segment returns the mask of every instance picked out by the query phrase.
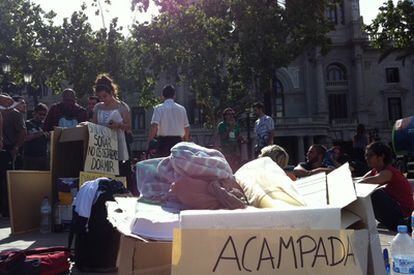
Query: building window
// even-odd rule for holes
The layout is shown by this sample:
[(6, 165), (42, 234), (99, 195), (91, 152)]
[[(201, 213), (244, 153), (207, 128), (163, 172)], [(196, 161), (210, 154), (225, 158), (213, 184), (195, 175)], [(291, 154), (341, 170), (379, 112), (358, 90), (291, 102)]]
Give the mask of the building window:
[(388, 98), (388, 107), (389, 119), (390, 121), (394, 121), (398, 119), (402, 118), (402, 117), (401, 98), (397, 97), (390, 97), (392, 98)]
[(277, 80), (273, 81), (274, 99), (274, 114), (276, 118), (281, 118), (285, 116), (284, 99), (284, 89), (282, 84), (279, 80), (275, 79)]
[(386, 79), (387, 83), (398, 83), (399, 81), (399, 69), (397, 68), (386, 68)]
[(137, 108), (132, 108), (132, 129), (135, 130), (145, 130), (146, 128), (145, 113), (145, 109), (141, 107)]
[(337, 94), (330, 94), (329, 97), (329, 112), (330, 120), (337, 119), (344, 119), (348, 117), (347, 102), (347, 95), (344, 93), (339, 93)]
[(337, 9), (336, 5), (332, 3), (327, 9), (326, 11), (326, 15), (327, 19), (336, 25), (338, 22)]
[(346, 71), (342, 65), (338, 64), (332, 64), (328, 66), (327, 71), (327, 81), (342, 81), (347, 80), (347, 78)]
[(330, 0), (329, 3), (325, 12), (327, 19), (336, 25), (338, 24), (339, 18), (342, 25), (345, 25), (345, 19), (344, 6), (344, 2), (342, 1), (334, 0)]

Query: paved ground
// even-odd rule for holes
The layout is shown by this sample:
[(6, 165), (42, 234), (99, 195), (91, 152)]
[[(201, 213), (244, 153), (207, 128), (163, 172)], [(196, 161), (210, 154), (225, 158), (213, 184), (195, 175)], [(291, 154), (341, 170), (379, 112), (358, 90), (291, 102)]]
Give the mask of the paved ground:
[[(33, 232), (24, 234), (14, 235), (10, 235), (11, 233), (10, 222), (8, 218), (0, 217), (0, 251), (1, 251), (13, 248), (23, 249), (54, 246), (67, 246), (68, 240), (68, 232), (56, 233), (42, 234), (39, 232)], [(71, 273), (75, 275), (78, 274), (86, 275), (99, 274), (103, 273), (86, 273), (78, 271), (74, 268)], [(104, 273), (110, 275), (115, 275), (118, 273)]]
[[(0, 251), (12, 248), (17, 248), (21, 249), (52, 246), (57, 246), (61, 245), (66, 246), (67, 244), (68, 232), (56, 233), (42, 234), (38, 232), (34, 232), (30, 233), (13, 236), (10, 235), (11, 231), (10, 226), (9, 219), (4, 218), (0, 218)], [(382, 249), (386, 248), (390, 249), (390, 245), (391, 241), (395, 234), (384, 229), (379, 229), (379, 233), (381, 244)], [(99, 274), (97, 273), (83, 273), (76, 270), (73, 270), (72, 274), (80, 274), (84, 275), (91, 274)], [(108, 275), (116, 275), (116, 273), (111, 273)]]

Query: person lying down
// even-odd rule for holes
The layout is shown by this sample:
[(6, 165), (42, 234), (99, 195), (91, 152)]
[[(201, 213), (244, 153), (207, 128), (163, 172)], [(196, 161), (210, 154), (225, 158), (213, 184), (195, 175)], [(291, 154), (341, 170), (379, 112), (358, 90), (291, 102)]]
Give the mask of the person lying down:
[(293, 206), (304, 206), (306, 205), (300, 194), (297, 191), (291, 178), (286, 174), (284, 170), (275, 163), (271, 158), (266, 156), (267, 157), (260, 157), (257, 159), (249, 162), (241, 167), (235, 174), (236, 180), (242, 188), (249, 204), (249, 205), (260, 208), (279, 208), (277, 209), (290, 208)]

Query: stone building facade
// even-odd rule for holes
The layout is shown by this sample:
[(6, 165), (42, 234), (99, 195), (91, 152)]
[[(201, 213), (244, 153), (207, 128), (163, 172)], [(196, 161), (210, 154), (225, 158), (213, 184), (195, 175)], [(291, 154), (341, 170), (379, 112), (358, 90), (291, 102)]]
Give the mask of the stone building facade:
[[(335, 23), (335, 29), (329, 35), (333, 41), (329, 52), (325, 57), (316, 50), (306, 51), (287, 67), (277, 71), (272, 91), (272, 116), (276, 123), (276, 134), (275, 143), (282, 145), (289, 151), (293, 163), (304, 160), (308, 146), (313, 143), (321, 143), (328, 146), (336, 142), (349, 150), (351, 146), (351, 141), (358, 123), (364, 124), (371, 136), (390, 143), (393, 122), (398, 118), (414, 114), (414, 58), (407, 60), (405, 66), (391, 55), (379, 64), (380, 52), (369, 47), (369, 39), (361, 30), (363, 21), (360, 15), (358, 0), (342, 0), (343, 2), (325, 13)], [(212, 133), (199, 127), (198, 120), (200, 110), (195, 109), (191, 97), (187, 95), (185, 88), (179, 88), (177, 101), (186, 106), (192, 123), (191, 132), (195, 141), (203, 145), (212, 144)], [(143, 110), (133, 109), (133, 123), (136, 130), (135, 150), (144, 150), (145, 134), (152, 114)]]
[[(380, 51), (369, 47), (369, 39), (361, 30), (363, 22), (359, 9), (359, 0), (344, 0), (325, 14), (335, 23), (335, 30), (329, 33), (333, 42), (327, 55), (323, 56), (316, 50), (307, 50), (286, 68), (279, 69), (275, 76), (271, 98), (271, 114), (276, 124), (276, 133), (275, 142), (285, 147), (290, 155), (292, 164), (305, 159), (305, 154), (310, 144), (321, 143), (329, 146), (336, 142), (340, 144), (347, 150), (353, 145), (351, 141), (358, 123), (363, 123), (372, 136), (390, 143), (393, 122), (398, 118), (414, 115), (414, 57), (410, 57), (404, 65), (391, 55), (379, 64)], [(177, 87), (177, 102), (186, 106), (191, 124), (191, 135), (194, 141), (202, 145), (207, 146), (214, 143), (213, 133), (201, 126), (202, 111), (196, 107), (195, 100), (185, 87)], [(134, 135), (133, 151), (146, 151), (146, 142), (152, 111), (136, 107), (138, 94), (127, 94), (124, 100), (131, 106)], [(171, 83), (167, 77), (159, 83)], [(161, 95), (161, 86), (154, 93)], [(243, 147), (245, 159), (247, 149)]]

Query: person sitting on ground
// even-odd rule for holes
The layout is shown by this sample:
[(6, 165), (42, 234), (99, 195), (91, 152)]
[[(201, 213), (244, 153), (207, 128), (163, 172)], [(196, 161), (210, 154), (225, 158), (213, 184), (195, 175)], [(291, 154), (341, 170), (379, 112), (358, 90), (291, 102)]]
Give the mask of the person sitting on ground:
[[(283, 169), (287, 167), (289, 160), (289, 155), (284, 148), (278, 145), (269, 145), (263, 148), (262, 148), (260, 153), (258, 157), (270, 157), (277, 165)], [(286, 173), (292, 180), (296, 180), (296, 176), (290, 172), (286, 172)]]
[(372, 168), (360, 181), (361, 183), (374, 184), (378, 184), (382, 186), (372, 193), (371, 197), (375, 218), (381, 223), (391, 230), (396, 231), (398, 225), (403, 224), (410, 224), (409, 218), (414, 208), (413, 193), (411, 185), (401, 172), (392, 165), (392, 156), (391, 149), (386, 145), (380, 142), (375, 142), (368, 145), (366, 149), (365, 156), (368, 165)]
[(322, 172), (326, 172), (328, 173), (334, 169), (326, 166), (323, 162), (326, 153), (326, 149), (323, 145), (315, 144), (310, 146), (306, 156), (308, 162), (301, 162), (294, 168), (293, 172), (296, 177), (304, 177), (316, 174)]

